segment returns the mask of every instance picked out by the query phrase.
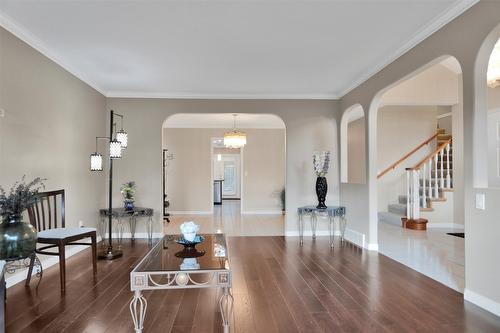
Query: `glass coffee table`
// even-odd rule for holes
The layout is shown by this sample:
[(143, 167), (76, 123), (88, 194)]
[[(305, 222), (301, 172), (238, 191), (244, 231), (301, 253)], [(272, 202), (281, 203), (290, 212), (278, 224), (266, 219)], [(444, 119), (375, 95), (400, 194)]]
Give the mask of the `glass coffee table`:
[(224, 234), (203, 234), (204, 240), (194, 247), (186, 247), (176, 242), (180, 235), (166, 235), (150, 250), (130, 274), (131, 282), (131, 290), (134, 294), (130, 304), (130, 309), (134, 325), (135, 332), (142, 332), (146, 316), (147, 302), (142, 292), (146, 290), (184, 289), (216, 287), (222, 289), (222, 294), (219, 300), (219, 305), (221, 313), (224, 332), (229, 332), (229, 326), (233, 308), (233, 297), (231, 293), (232, 281), (231, 272), (229, 264), (228, 251)]

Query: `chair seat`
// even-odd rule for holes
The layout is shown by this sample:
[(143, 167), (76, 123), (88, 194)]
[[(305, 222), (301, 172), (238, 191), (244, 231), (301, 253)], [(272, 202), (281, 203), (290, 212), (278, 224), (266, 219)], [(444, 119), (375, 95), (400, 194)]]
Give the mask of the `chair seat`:
[(79, 228), (59, 228), (49, 229), (38, 232), (38, 238), (43, 238), (62, 239), (79, 235), (91, 232), (95, 232), (97, 228), (87, 227), (83, 227)]

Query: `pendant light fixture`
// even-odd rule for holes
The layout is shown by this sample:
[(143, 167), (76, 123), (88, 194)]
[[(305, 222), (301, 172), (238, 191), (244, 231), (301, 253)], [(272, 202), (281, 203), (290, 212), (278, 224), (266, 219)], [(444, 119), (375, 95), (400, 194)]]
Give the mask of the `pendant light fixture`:
[(233, 114), (233, 130), (225, 133), (224, 136), (224, 146), (228, 148), (241, 148), (245, 146), (247, 142), (246, 137), (246, 133), (242, 131), (238, 131), (236, 128), (236, 120), (237, 114)]
[(103, 161), (102, 156), (99, 152), (98, 154), (98, 139), (103, 137), (96, 137), (96, 147), (95, 152), (90, 155), (90, 170), (93, 171), (102, 171), (103, 169)]
[(496, 44), (490, 56), (488, 67), (487, 76), (487, 85), (491, 88), (495, 88), (500, 86), (500, 38)]

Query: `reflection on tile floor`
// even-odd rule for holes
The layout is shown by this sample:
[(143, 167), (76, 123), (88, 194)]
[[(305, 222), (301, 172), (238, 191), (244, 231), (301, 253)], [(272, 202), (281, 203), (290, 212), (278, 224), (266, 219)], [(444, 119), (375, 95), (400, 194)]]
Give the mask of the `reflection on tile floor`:
[(165, 234), (175, 234), (179, 233), (179, 226), (185, 221), (193, 221), (200, 225), (200, 233), (210, 233), (220, 230), (230, 236), (275, 236), (284, 235), (284, 215), (279, 214), (269, 215), (240, 215), (240, 200), (227, 200), (221, 205), (214, 206), (214, 215), (178, 215), (172, 216), (171, 221), (165, 228)]
[(449, 229), (430, 229), (426, 231), (419, 231), (404, 229), (397, 226), (385, 223), (379, 223), (378, 234), (379, 252), (405, 265), (446, 285), (451, 288), (463, 293), (464, 289), (464, 239), (446, 234), (448, 232), (463, 232), (463, 230)]

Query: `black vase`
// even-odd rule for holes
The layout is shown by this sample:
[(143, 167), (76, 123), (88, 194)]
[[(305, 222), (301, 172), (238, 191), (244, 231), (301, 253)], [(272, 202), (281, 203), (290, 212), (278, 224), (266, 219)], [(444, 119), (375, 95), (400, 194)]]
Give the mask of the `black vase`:
[(317, 177), (316, 184), (316, 192), (318, 200), (318, 204), (315, 208), (322, 209), (326, 209), (327, 207), (325, 203), (327, 193), (328, 189), (327, 181), (326, 177)]

